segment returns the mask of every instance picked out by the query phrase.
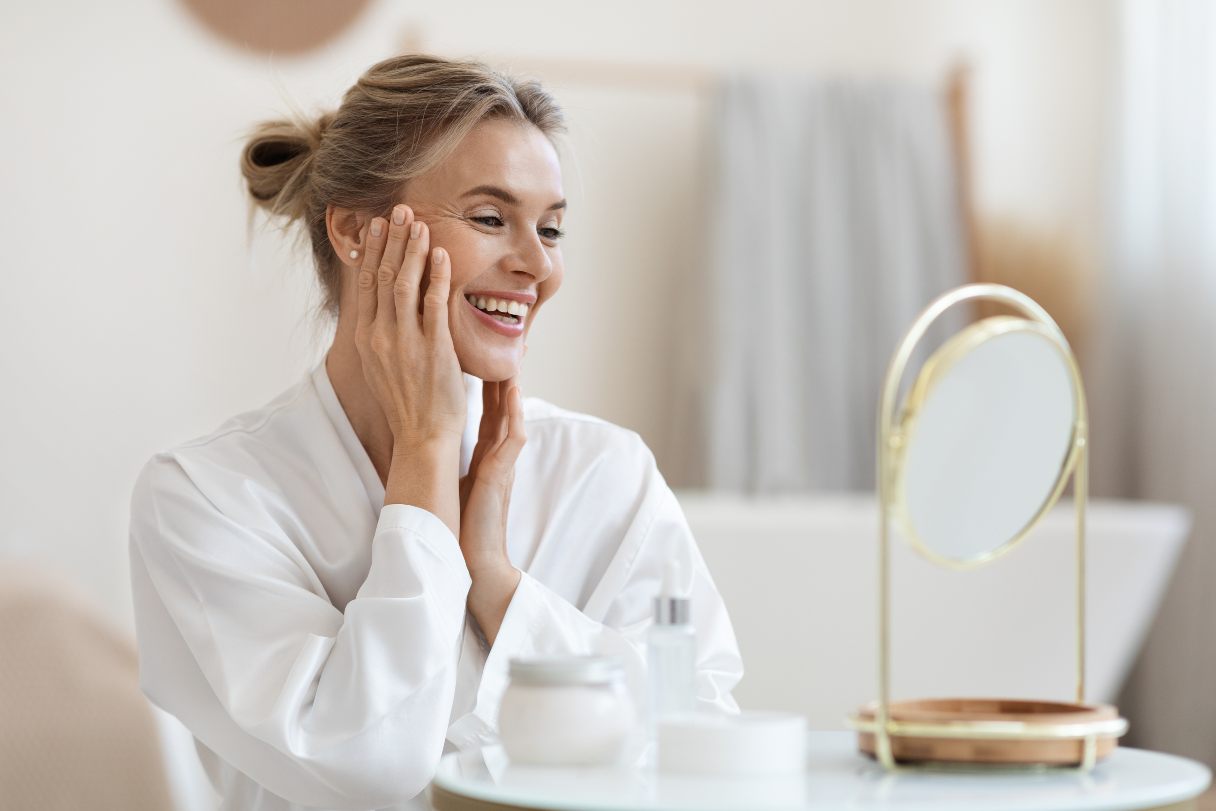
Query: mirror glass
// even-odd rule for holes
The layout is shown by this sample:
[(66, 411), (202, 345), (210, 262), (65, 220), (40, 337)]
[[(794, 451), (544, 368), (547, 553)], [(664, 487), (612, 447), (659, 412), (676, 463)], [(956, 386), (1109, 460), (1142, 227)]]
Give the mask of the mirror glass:
[(960, 563), (979, 563), (1017, 539), (1055, 499), (1072, 447), (1078, 403), (1064, 343), (1038, 324), (1021, 318), (995, 317), (975, 323), (954, 336), (927, 361), (907, 395), (902, 424), (903, 441), (896, 473), (896, 512), (907, 540), (930, 556)]

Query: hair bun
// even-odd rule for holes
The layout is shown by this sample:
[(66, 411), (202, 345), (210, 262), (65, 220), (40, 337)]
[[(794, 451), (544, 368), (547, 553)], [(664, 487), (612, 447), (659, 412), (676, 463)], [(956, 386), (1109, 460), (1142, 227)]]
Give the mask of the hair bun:
[(283, 120), (264, 122), (256, 127), (250, 135), (242, 154), (241, 169), (251, 196), (255, 203), (272, 214), (285, 216), (292, 220), (307, 216), (309, 171), (313, 158), (320, 145), (323, 133), (333, 119), (333, 114), (325, 114), (314, 122), (304, 123)]

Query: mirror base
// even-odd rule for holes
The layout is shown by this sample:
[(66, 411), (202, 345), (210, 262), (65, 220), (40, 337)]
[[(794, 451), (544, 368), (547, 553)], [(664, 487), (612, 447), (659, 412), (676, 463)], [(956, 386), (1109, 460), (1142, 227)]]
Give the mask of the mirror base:
[[(1113, 706), (1015, 699), (965, 698), (943, 698), (892, 702), (889, 708), (889, 736), (892, 756), (896, 764), (968, 764), (980, 766), (1034, 766), (1086, 767), (1115, 751), (1118, 737), (1125, 733), (1128, 725)], [(869, 703), (849, 720), (858, 731), (859, 751), (877, 758), (877, 703)], [(1087, 757), (1087, 740), (1092, 740), (1092, 755)]]

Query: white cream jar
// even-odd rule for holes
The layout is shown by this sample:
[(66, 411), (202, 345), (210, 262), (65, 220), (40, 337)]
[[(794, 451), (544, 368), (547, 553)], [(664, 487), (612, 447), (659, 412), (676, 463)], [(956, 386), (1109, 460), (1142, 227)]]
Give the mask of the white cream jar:
[(635, 723), (635, 708), (624, 683), (623, 668), (612, 658), (589, 656), (554, 656), (510, 660), (510, 683), (501, 700), (498, 724), (503, 747), (512, 762), (539, 765), (610, 765), (618, 762)]

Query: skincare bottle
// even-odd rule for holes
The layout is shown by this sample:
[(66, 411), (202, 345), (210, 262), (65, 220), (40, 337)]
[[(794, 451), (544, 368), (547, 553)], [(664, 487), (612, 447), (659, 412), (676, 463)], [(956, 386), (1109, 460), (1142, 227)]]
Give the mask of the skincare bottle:
[(680, 591), (677, 563), (669, 559), (665, 567), (660, 594), (656, 597), (654, 607), (654, 623), (647, 635), (647, 661), (649, 681), (649, 726), (653, 733), (659, 720), (667, 716), (694, 711), (696, 705), (695, 686), (696, 641), (690, 615), (690, 599)]

